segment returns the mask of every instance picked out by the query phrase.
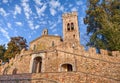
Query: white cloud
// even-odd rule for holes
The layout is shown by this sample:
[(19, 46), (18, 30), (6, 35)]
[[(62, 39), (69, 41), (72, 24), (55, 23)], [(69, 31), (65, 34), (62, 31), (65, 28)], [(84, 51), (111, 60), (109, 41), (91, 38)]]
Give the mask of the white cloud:
[(51, 0), (49, 3), (50, 8), (50, 12), (53, 17), (57, 12), (56, 11), (57, 8), (61, 8), (59, 7), (61, 6), (59, 1)]
[(70, 10), (73, 11), (77, 11), (77, 9), (78, 8), (74, 7)]
[(53, 17), (56, 13), (56, 10), (52, 8), (50, 8), (50, 12)]
[(63, 13), (64, 9), (64, 6), (60, 6), (59, 11), (60, 9)]
[(34, 26), (32, 21), (28, 21), (28, 26), (29, 24), (30, 29), (34, 30)]
[(51, 0), (49, 4), (50, 4), (50, 7), (56, 8), (60, 6), (60, 2), (59, 1)]
[(19, 14), (21, 14), (21, 7), (19, 5), (15, 5), (15, 8), (14, 15)]
[(35, 29), (37, 29), (41, 26), (37, 25), (36, 24)]
[(85, 17), (81, 17), (79, 18), (80, 22), (79, 20), (80, 24), (84, 24), (83, 18)]
[(28, 1), (29, 0), (22, 0), (22, 4), (26, 18), (29, 19), (30, 19), (30, 14), (32, 14), (32, 12), (29, 6)]
[(81, 1), (76, 1), (76, 4), (79, 5), (83, 5), (83, 2)]
[(22, 26), (24, 25), (20, 22), (14, 22), (17, 24), (15, 25)]
[[(61, 21), (61, 17), (59, 16), (57, 21), (55, 22), (54, 23), (50, 28), (50, 29), (54, 29)], [(54, 32), (54, 31), (53, 30), (53, 32)]]
[(56, 32), (58, 30), (56, 28), (52, 30), (52, 32)]
[(7, 23), (8, 28), (12, 29), (11, 24), (9, 23)]
[(40, 28), (40, 26), (38, 25), (34, 25), (33, 21), (30, 21), (29, 19), (28, 24), (31, 30), (34, 30)]
[(54, 34), (56, 36), (60, 36), (58, 34)]
[(2, 28), (0, 28), (0, 31), (3, 35), (5, 37), (9, 40), (10, 40), (10, 38), (7, 31)]
[(36, 6), (35, 7), (38, 15), (40, 16), (44, 16), (44, 12), (47, 7), (45, 3), (41, 8), (40, 8)]
[(30, 29), (34, 30), (35, 28), (33, 22), (34, 21), (30, 21), (29, 19), (28, 24), (30, 28)]
[(6, 16), (10, 14), (6, 13), (6, 11), (2, 8), (0, 8), (0, 13), (2, 16)]
[(44, 25), (48, 23), (45, 21), (40, 21), (39, 24), (40, 24)]
[(8, 0), (3, 0), (3, 3), (8, 3)]
[(57, 23), (53, 24), (50, 28), (51, 29), (55, 28), (57, 25)]
[(43, 3), (42, 4), (41, 0), (34, 0), (34, 1), (36, 4), (41, 6)]
[(69, 4), (69, 7), (72, 7), (73, 5), (74, 4)]

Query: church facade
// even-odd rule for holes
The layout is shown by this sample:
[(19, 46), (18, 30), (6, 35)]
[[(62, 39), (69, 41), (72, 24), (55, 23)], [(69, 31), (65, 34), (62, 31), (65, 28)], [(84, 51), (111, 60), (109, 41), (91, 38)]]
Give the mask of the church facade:
[(7, 63), (4, 65), (0, 66), (1, 71), (0, 72), (0, 83), (50, 83), (119, 83), (120, 81), (120, 52), (116, 51), (111, 52), (112, 56), (108, 56), (109, 52), (108, 51), (100, 49), (101, 53), (99, 54), (96, 53), (96, 49), (95, 48), (91, 48), (87, 51), (85, 51), (83, 46), (80, 45), (80, 37), (79, 32), (78, 17), (77, 12), (72, 12), (70, 13), (66, 13), (62, 15), (63, 25), (63, 38), (59, 36), (49, 35), (47, 29), (44, 29), (41, 36), (34, 40), (30, 42), (30, 46), (29, 50), (25, 50), (23, 49), (20, 54), (16, 55), (16, 57), (11, 59), (9, 63)]

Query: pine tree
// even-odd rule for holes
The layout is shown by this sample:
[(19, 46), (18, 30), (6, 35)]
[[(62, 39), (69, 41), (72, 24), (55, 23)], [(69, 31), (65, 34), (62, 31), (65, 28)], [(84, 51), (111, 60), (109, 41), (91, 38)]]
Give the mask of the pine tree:
[(0, 59), (4, 61), (5, 61), (4, 55), (6, 50), (5, 45), (0, 45)]
[(8, 42), (8, 47), (6, 52), (5, 53), (5, 57), (9, 59), (13, 57), (15, 57), (15, 55), (20, 53), (20, 52), (23, 48), (27, 49), (26, 41), (27, 40), (22, 37), (18, 36), (19, 37), (11, 37), (11, 39), (9, 43)]
[(92, 46), (98, 48), (106, 49), (112, 51), (116, 50), (120, 51), (120, 0), (88, 0), (89, 4), (88, 5), (88, 10), (86, 12), (87, 14), (85, 20), (84, 18), (84, 23), (87, 24), (87, 32), (89, 36), (90, 34), (90, 40), (87, 45)]

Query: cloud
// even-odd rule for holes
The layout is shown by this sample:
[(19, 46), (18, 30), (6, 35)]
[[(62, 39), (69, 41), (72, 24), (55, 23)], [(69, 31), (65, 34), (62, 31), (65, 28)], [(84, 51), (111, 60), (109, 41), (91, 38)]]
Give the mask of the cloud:
[(85, 17), (81, 17), (79, 18), (81, 26), (83, 24), (84, 24), (83, 18)]
[(17, 24), (15, 25), (22, 26), (24, 25), (20, 22), (14, 22)]
[(7, 23), (8, 28), (12, 29), (11, 24), (9, 23)]
[(6, 16), (10, 14), (9, 13), (5, 13), (7, 12), (2, 8), (0, 8), (0, 13), (2, 16)]
[(61, 17), (59, 16), (57, 21), (55, 22), (54, 23), (50, 28), (50, 29), (54, 29), (61, 21)]
[(59, 1), (51, 0), (49, 4), (50, 4), (51, 7), (56, 8), (60, 6), (60, 2)]
[(64, 9), (64, 6), (60, 6), (59, 11), (60, 9), (63, 13)]
[(22, 0), (22, 4), (21, 4), (24, 10), (25, 15), (27, 19), (30, 19), (30, 14), (32, 14), (31, 8), (29, 7), (28, 0)]
[(36, 24), (35, 29), (37, 29), (41, 26), (37, 25)]
[(72, 11), (76, 11), (79, 10), (75, 7), (74, 7), (70, 10)]
[(7, 31), (0, 27), (0, 32), (4, 35), (2, 36), (6, 37), (9, 41), (10, 39), (9, 35)]
[(42, 5), (44, 4), (40, 1), (42, 0), (34, 0), (34, 1), (36, 4), (41, 6)]
[(44, 16), (44, 11), (45, 11), (47, 7), (45, 3), (41, 8), (40, 8), (36, 6), (35, 7), (38, 15), (40, 16)]
[(50, 12), (53, 17), (57, 12), (56, 13), (56, 8), (60, 8), (60, 6), (61, 6), (59, 1), (51, 0), (49, 3), (50, 8)]
[(54, 34), (55, 36), (59, 36), (59, 34)]
[(33, 22), (34, 21), (30, 21), (29, 19), (28, 24), (31, 30), (34, 30), (39, 28), (41, 26), (37, 25), (35, 26)]
[(3, 0), (3, 3), (6, 3), (4, 4), (8, 3), (8, 0)]
[(28, 21), (28, 24), (31, 30), (34, 30), (40, 28), (40, 25), (35, 25), (34, 26), (33, 21)]
[(83, 2), (81, 1), (76, 1), (76, 4), (79, 5), (83, 5)]
[(58, 30), (56, 28), (52, 30), (52, 32), (56, 32)]
[(50, 8), (50, 12), (53, 17), (56, 13), (56, 10), (54, 8)]
[(15, 5), (15, 8), (14, 15), (19, 14), (21, 14), (21, 7), (19, 5)]
[(73, 5), (74, 4), (69, 4), (69, 7), (72, 7)]
[(29, 19), (28, 24), (30, 28), (30, 29), (34, 30), (34, 28), (33, 21), (30, 21)]

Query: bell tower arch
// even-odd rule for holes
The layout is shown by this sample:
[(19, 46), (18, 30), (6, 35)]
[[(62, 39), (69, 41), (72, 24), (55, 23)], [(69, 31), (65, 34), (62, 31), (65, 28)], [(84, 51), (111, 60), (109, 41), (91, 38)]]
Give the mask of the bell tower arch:
[(77, 12), (73, 12), (71, 13), (67, 13), (62, 15), (63, 23), (63, 37), (64, 41), (75, 41), (80, 42), (79, 30), (78, 21), (78, 17)]

